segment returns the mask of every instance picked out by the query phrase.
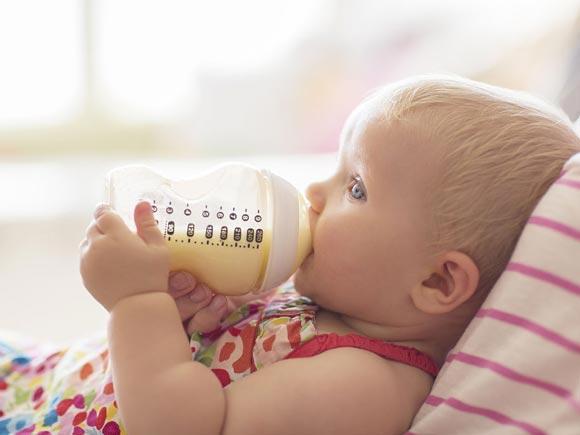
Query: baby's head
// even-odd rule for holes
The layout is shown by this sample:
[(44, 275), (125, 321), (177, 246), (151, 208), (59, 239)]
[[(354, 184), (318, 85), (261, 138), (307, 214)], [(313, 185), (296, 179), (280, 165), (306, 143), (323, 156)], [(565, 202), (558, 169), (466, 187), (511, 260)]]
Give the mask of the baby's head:
[(294, 276), (297, 290), (327, 309), (376, 327), (398, 328), (406, 338), (420, 339), (426, 329), (452, 324), (461, 329), (466, 326), (506, 266), (520, 234), (535, 205), (559, 175), (566, 160), (580, 149), (580, 140), (567, 117), (560, 111), (528, 95), (460, 78), (445, 76), (420, 76), (392, 84), (376, 91), (357, 107), (346, 122), (341, 137), (338, 169), (328, 180), (310, 185), (306, 194), (310, 202), (314, 252)]

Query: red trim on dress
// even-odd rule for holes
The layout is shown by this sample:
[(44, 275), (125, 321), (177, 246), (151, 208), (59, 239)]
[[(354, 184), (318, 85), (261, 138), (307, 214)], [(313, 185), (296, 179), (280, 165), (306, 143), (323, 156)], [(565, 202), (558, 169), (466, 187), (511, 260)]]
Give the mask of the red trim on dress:
[(352, 333), (344, 335), (339, 335), (335, 333), (319, 334), (287, 355), (285, 359), (314, 356), (328, 350), (343, 347), (353, 347), (368, 350), (387, 359), (403, 363), (421, 369), (435, 378), (440, 370), (431, 357), (415, 348), (393, 344), (382, 340), (366, 337)]

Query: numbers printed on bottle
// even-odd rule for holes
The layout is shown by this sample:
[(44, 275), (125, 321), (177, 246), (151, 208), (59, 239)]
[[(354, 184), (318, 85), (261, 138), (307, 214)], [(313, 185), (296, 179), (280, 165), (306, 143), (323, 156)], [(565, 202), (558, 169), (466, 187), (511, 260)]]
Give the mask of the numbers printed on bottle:
[[(217, 232), (219, 227), (219, 239), (221, 242), (221, 246), (234, 247), (233, 242), (231, 245), (227, 243), (228, 238), (234, 242), (235, 240), (235, 247), (239, 247), (239, 242), (244, 243), (243, 247), (247, 247), (256, 248), (261, 248), (259, 244), (263, 242), (264, 230), (260, 228), (246, 228), (238, 226), (234, 227), (231, 225), (220, 225), (216, 226), (216, 240), (218, 234)], [(186, 234), (188, 238), (194, 237), (196, 233), (195, 226), (200, 223), (186, 222), (181, 222), (174, 220), (165, 220), (165, 227), (164, 236), (168, 236), (171, 241), (176, 232), (176, 225), (181, 228), (186, 227)], [(216, 218), (220, 219), (227, 218), (234, 220), (239, 218), (247, 223), (252, 217), (245, 212), (237, 215), (235, 211), (231, 211), (225, 213), (220, 210), (215, 213)], [(201, 228), (205, 228), (205, 238), (208, 242), (200, 242), (204, 244), (213, 244), (211, 240), (214, 235), (214, 224), (204, 224)], [(181, 208), (174, 209), (170, 204), (165, 209), (168, 215), (178, 212), (181, 214)], [(206, 205), (206, 209), (201, 211), (203, 217), (211, 217), (211, 210)], [(252, 218), (257, 222), (261, 222), (263, 217), (259, 214), (255, 214)], [(187, 216), (192, 215), (192, 210), (188, 207), (182, 212)], [(258, 245), (249, 245), (254, 242)], [(190, 242), (186, 238), (185, 242)], [(159, 224), (158, 219), (155, 223)], [(200, 235), (203, 234), (203, 229)], [(227, 223), (222, 221), (223, 224)]]

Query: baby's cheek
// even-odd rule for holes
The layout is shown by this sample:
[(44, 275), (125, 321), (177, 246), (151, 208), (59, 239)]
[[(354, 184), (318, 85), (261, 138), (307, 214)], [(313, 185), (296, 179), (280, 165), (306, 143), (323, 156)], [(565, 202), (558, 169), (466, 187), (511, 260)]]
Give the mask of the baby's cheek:
[(315, 246), (316, 246), (315, 254), (324, 254), (319, 257), (322, 263), (322, 267), (331, 274), (338, 275), (350, 274), (358, 270), (358, 259), (360, 255), (359, 251), (361, 247), (355, 232), (345, 231), (345, 226), (337, 225), (328, 225), (324, 227), (320, 227), (316, 234)]
[(342, 248), (342, 244), (344, 244), (344, 235), (340, 231), (340, 226), (329, 224), (322, 225), (322, 224), (317, 227), (317, 229), (314, 242), (315, 252), (325, 252), (325, 256)]

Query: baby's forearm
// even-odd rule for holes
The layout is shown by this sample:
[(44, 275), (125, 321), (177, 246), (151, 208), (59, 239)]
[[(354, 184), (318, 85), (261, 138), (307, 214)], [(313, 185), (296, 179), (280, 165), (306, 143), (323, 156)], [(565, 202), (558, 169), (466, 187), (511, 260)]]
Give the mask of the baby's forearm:
[(191, 353), (174, 300), (168, 293), (155, 292), (132, 296), (118, 302), (111, 311), (108, 329), (109, 348), (113, 372), (114, 389), (122, 420), (129, 433), (145, 434), (150, 433), (179, 433), (219, 435), (225, 415), (225, 397), (220, 383), (208, 368), (191, 360)]

